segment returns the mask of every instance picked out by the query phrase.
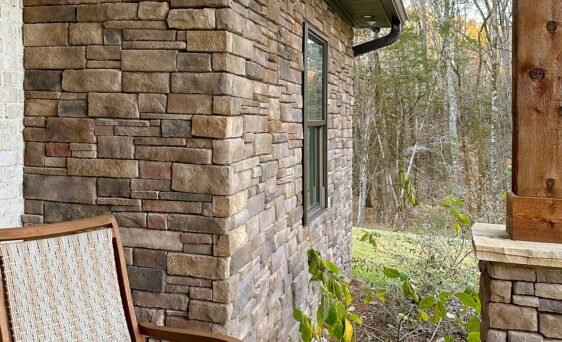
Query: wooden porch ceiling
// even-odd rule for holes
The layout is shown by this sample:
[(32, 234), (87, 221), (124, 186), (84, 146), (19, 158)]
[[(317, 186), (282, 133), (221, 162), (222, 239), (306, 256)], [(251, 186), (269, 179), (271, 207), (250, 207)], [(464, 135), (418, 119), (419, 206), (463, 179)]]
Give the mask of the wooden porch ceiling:
[(404, 23), (407, 19), (407, 15), (402, 0), (327, 0), (336, 10), (336, 11), (356, 28), (383, 27), (389, 27), (394, 23)]

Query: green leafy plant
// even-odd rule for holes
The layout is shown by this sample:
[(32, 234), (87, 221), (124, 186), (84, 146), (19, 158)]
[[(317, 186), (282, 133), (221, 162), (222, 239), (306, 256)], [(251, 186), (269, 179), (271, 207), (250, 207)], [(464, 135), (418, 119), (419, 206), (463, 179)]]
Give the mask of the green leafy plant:
[(352, 322), (362, 325), (362, 320), (359, 316), (352, 312), (352, 296), (349, 283), (345, 277), (341, 273), (338, 267), (331, 262), (320, 257), (320, 253), (312, 249), (308, 251), (308, 262), (309, 272), (311, 275), (310, 283), (319, 283), (320, 297), (320, 304), (317, 309), (315, 322), (308, 316), (299, 309), (294, 309), (293, 316), (300, 324), (300, 332), (302, 341), (309, 342), (327, 334), (338, 341), (347, 342), (353, 341), (354, 337), (354, 330)]
[(463, 212), (463, 207), (465, 203), (463, 199), (453, 196), (448, 196), (442, 201), (438, 204), (449, 211), (453, 219), (451, 226), (455, 231), (457, 235), (461, 233), (463, 227), (468, 227), (472, 225), (472, 221), (469, 216), (469, 215)]
[(402, 173), (401, 176), (401, 183), (402, 189), (404, 193), (404, 196), (408, 204), (408, 205), (413, 206), (417, 204), (417, 193), (415, 189), (412, 185), (410, 178), (407, 173)]

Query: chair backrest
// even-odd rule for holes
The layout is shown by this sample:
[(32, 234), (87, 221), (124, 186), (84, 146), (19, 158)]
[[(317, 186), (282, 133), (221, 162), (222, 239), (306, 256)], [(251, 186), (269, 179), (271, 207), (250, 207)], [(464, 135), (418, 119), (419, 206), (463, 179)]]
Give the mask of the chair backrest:
[(129, 286), (120, 235), (115, 219), (110, 215), (61, 223), (0, 230), (0, 341), (42, 341), (142, 341), (135, 317)]

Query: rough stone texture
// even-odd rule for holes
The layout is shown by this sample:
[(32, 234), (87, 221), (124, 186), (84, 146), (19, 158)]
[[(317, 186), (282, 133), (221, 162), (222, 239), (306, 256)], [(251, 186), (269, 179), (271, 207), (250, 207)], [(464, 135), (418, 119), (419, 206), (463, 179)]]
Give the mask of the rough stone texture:
[[(345, 269), (349, 264), (351, 240), (352, 82), (352, 30), (324, 0), (269, 1), (187, 0), (118, 2), (97, 0), (77, 1), (35, 0), (25, 2), (25, 81), (7, 78), (26, 89), (25, 166), (29, 183), (48, 184), (50, 191), (42, 193), (29, 189), (23, 224), (59, 221), (113, 212), (121, 226), (138, 315), (160, 324), (226, 333), (248, 341), (296, 341), (299, 328), (291, 316), (293, 308), (313, 309), (318, 299), (307, 283), (306, 252), (311, 246)], [(302, 184), (302, 42), (304, 21), (319, 27), (330, 40), (328, 97), (328, 176), (330, 206), (308, 227), (303, 227)], [(72, 182), (85, 182), (83, 193), (76, 192)], [(9, 63), (21, 60), (22, 55), (10, 52)], [(16, 162), (25, 156), (9, 154)], [(0, 25), (6, 16), (3, 7)], [(14, 103), (23, 99), (21, 92)]]
[(514, 331), (510, 331), (508, 335), (509, 341), (512, 342), (542, 342), (543, 340), (543, 336), (533, 333), (518, 332)]
[(20, 217), (24, 210), (23, 194), (22, 190), (24, 154), (23, 137), (22, 133), (24, 109), (23, 104), (24, 99), (23, 86), (24, 82), (23, 57), (22, 19), (22, 1), (1, 1), (0, 6), (0, 32), (2, 32), (0, 42), (0, 186), (0, 227), (15, 227), (21, 224)]
[(562, 338), (562, 315), (544, 314), (540, 314), (540, 331), (545, 337), (552, 338)]

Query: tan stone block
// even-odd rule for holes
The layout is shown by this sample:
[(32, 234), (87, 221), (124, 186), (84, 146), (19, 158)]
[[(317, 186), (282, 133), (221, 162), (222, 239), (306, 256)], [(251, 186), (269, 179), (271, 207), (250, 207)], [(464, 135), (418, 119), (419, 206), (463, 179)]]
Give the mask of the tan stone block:
[(232, 256), (245, 245), (248, 243), (248, 236), (245, 225), (233, 230), (224, 235), (217, 235), (214, 248), (214, 254), (217, 256)]
[(134, 159), (134, 153), (133, 138), (124, 136), (101, 136), (97, 137), (98, 145), (97, 153), (99, 158), (130, 159)]
[(152, 73), (124, 72), (123, 75), (123, 91), (127, 92), (160, 93), (168, 93), (169, 91), (170, 75), (167, 73)]
[(62, 84), (63, 90), (71, 92), (121, 92), (121, 72), (117, 70), (99, 69), (85, 69), (83, 70), (65, 70), (63, 73), (63, 79)]
[(562, 284), (537, 283), (535, 285), (535, 292), (536, 296), (544, 298), (562, 300)]
[(212, 301), (212, 289), (210, 288), (196, 287), (191, 287), (190, 290), (190, 297), (191, 299), (204, 300)]
[(242, 191), (238, 193), (227, 197), (217, 196), (213, 196), (213, 205), (212, 212), (213, 216), (218, 217), (229, 217), (234, 215), (240, 212), (246, 208), (247, 204), (247, 191)]
[(168, 138), (172, 138), (191, 137), (191, 121), (183, 120), (162, 120), (161, 123), (162, 132), (162, 136)]
[(232, 194), (232, 190), (234, 179), (234, 173), (232, 167), (220, 166), (214, 166), (179, 164), (174, 164), (172, 170), (172, 189), (178, 191), (194, 193), (203, 193), (215, 195), (228, 195)]
[(139, 94), (139, 106), (140, 112), (145, 113), (166, 113), (166, 108), (167, 96), (162, 94)]
[(25, 49), (24, 64), (26, 69), (81, 69), (86, 66), (85, 47), (29, 47)]
[(187, 50), (191, 52), (230, 52), (232, 49), (232, 39), (233, 41), (232, 33), (225, 31), (188, 31), (186, 34)]
[(130, 50), (184, 50), (186, 47), (186, 43), (179, 41), (125, 41), (122, 45), (123, 49)]
[(58, 100), (34, 99), (26, 99), (24, 107), (24, 111), (26, 116), (56, 116), (58, 111)]
[(136, 149), (135, 158), (139, 160), (167, 161), (174, 162), (181, 162), (197, 164), (211, 164), (211, 151), (206, 149), (199, 149), (180, 147), (171, 147), (149, 146), (137, 146)]
[(170, 251), (181, 251), (183, 248), (183, 244), (181, 241), (181, 233), (179, 232), (158, 230), (131, 228), (127, 228), (121, 227), (120, 230), (123, 237), (123, 244), (128, 247), (143, 248)]
[(128, 118), (139, 118), (139, 113), (137, 100), (137, 96), (133, 94), (96, 93), (90, 93), (88, 99), (88, 115), (92, 117)]
[(215, 71), (224, 71), (236, 74), (246, 76), (246, 61), (244, 58), (227, 53), (214, 53), (212, 59), (213, 63), (213, 67)]
[(213, 97), (211, 95), (195, 94), (168, 94), (168, 112), (171, 113), (199, 114), (212, 114)]
[(23, 10), (23, 19), (24, 23), (39, 23), (62, 22), (71, 22), (75, 20), (76, 14), (76, 6), (35, 6), (31, 7), (27, 5)]
[(238, 292), (240, 284), (239, 283), (239, 275), (235, 275), (225, 280), (221, 280), (213, 281), (213, 301), (224, 303), (229, 303), (233, 301), (235, 297)]
[(540, 330), (541, 334), (549, 338), (562, 338), (562, 315), (544, 314), (540, 314)]
[(140, 161), (140, 177), (146, 179), (171, 179), (171, 162), (158, 162)]
[(146, 20), (165, 20), (169, 10), (169, 6), (168, 2), (150, 2), (146, 1), (148, 2), (143, 2), (139, 3), (138, 15), (139, 19)]
[(502, 331), (494, 330), (489, 330), (487, 333), (487, 342), (506, 342), (507, 340), (507, 333)]
[(177, 35), (176, 31), (172, 30), (168, 30), (134, 29), (127, 29), (123, 31), (123, 40), (128, 41), (175, 41)]
[(121, 47), (117, 46), (87, 46), (87, 59), (106, 61), (117, 61), (121, 59)]
[(213, 140), (213, 163), (225, 165), (226, 164), (230, 164), (241, 160), (245, 158), (244, 140), (240, 138), (235, 139)]
[(24, 174), (24, 195), (26, 199), (30, 199), (52, 201), (57, 201), (73, 203), (95, 204), (96, 198), (96, 182), (94, 178), (59, 176), (38, 175)]
[(539, 297), (529, 296), (514, 295), (513, 298), (513, 303), (520, 306), (525, 306), (534, 307), (538, 308), (540, 304), (539, 301)]
[(82, 5), (78, 6), (76, 15), (79, 22), (100, 22), (112, 20), (132, 20), (137, 19), (138, 4), (130, 3), (104, 3), (102, 4)]
[(183, 7), (187, 8), (210, 7), (230, 7), (232, 4), (232, 0), (171, 0), (171, 8), (179, 8)]
[(243, 34), (246, 26), (246, 20), (239, 14), (231, 8), (222, 8), (218, 9), (216, 14), (217, 28), (226, 30), (230, 32), (234, 32), (239, 34)]
[(508, 334), (509, 342), (543, 342), (544, 338), (540, 335), (535, 333), (531, 333), (521, 332), (510, 331)]
[(215, 29), (215, 9), (204, 8), (202, 9), (174, 9), (169, 11), (167, 20), (169, 28), (183, 29), (181, 30), (202, 29)]
[(243, 119), (240, 117), (214, 116), (194, 116), (192, 119), (192, 133), (194, 136), (214, 138), (226, 138), (239, 137), (242, 135), (243, 127)]
[(45, 147), (45, 143), (34, 143), (28, 142), (30, 143), (25, 144), (24, 165), (27, 166), (43, 166), (45, 163), (45, 154), (46, 156)]
[(177, 51), (169, 50), (171, 51), (149, 50), (126, 50), (122, 52), (122, 71), (142, 71), (165, 72), (172, 72), (176, 71), (176, 61)]
[(495, 279), (508, 280), (531, 281), (532, 282), (536, 280), (536, 271), (532, 269), (527, 268), (513, 265), (513, 266), (504, 264), (490, 263), (487, 268), (487, 271), (490, 276)]
[(127, 178), (134, 178), (138, 177), (138, 162), (135, 160), (125, 160), (103, 159), (82, 159), (68, 158), (67, 163), (67, 171), (69, 175), (85, 176), (90, 177), (104, 177)]
[(226, 323), (230, 319), (232, 314), (233, 308), (232, 304), (224, 304), (202, 301), (196, 300), (192, 300), (190, 304), (189, 311), (189, 318), (191, 319), (214, 322), (217, 323)]
[(491, 283), (491, 301), (496, 302), (506, 303), (510, 303), (511, 301), (512, 283), (509, 281), (497, 281), (493, 280)]
[(49, 141), (54, 142), (76, 142), (91, 143), (95, 142), (94, 127), (94, 120), (90, 119), (66, 118), (48, 118), (47, 123), (47, 136)]
[(198, 277), (208, 279), (226, 279), (229, 273), (227, 259), (208, 256), (193, 255), (178, 253), (170, 253), (168, 256), (167, 267), (168, 273), (172, 275), (177, 275)]
[(221, 73), (173, 73), (171, 79), (171, 84), (172, 92), (176, 93), (224, 95), (230, 95), (247, 98), (252, 98), (254, 93), (254, 88), (251, 80), (233, 74)]
[(154, 307), (166, 309), (183, 311), (187, 310), (189, 301), (187, 295), (183, 294), (156, 293), (150, 292), (133, 291), (133, 300), (136, 305), (141, 306), (154, 308)]
[(76, 24), (70, 24), (69, 29), (69, 43), (72, 45), (103, 45), (103, 27), (101, 23), (78, 23)]
[(532, 332), (538, 331), (538, 313), (536, 308), (522, 307), (514, 305), (497, 303), (490, 303), (488, 309), (489, 310), (488, 317), (490, 317), (490, 327), (492, 328), (510, 330), (522, 330)]
[(212, 71), (211, 58), (211, 53), (179, 53), (177, 56), (177, 67), (179, 71), (188, 71), (193, 72), (208, 71)]
[(51, 24), (28, 24), (23, 26), (24, 46), (55, 46), (68, 45), (68, 24), (64, 23), (55, 23)]
[(257, 134), (255, 135), (254, 146), (254, 151), (255, 155), (271, 154), (272, 152), (272, 135), (270, 134)]
[(178, 213), (193, 214), (200, 214), (202, 210), (202, 204), (198, 202), (172, 201), (160, 200), (143, 200), (143, 210), (150, 212)]
[(242, 108), (242, 101), (240, 98), (228, 96), (215, 96), (213, 100), (213, 113), (223, 115), (239, 115)]

